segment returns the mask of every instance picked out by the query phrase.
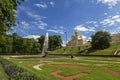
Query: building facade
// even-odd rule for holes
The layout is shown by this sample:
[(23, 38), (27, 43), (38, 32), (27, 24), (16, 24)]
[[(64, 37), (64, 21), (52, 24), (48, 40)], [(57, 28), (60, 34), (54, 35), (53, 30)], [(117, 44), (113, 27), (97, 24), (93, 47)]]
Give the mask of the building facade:
[(118, 34), (114, 34), (112, 37), (112, 43), (120, 42), (120, 33), (116, 33)]
[(74, 35), (72, 35), (71, 39), (68, 43), (67, 46), (81, 46), (86, 44), (87, 42), (83, 37), (83, 36), (78, 34), (78, 30), (76, 28)]

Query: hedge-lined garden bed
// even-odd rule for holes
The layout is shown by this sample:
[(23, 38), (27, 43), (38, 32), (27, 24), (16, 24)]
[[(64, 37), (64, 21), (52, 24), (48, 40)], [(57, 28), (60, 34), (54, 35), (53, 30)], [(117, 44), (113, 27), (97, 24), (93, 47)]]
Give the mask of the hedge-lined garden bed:
[(32, 73), (24, 69), (9, 61), (0, 57), (0, 65), (1, 63), (4, 70), (9, 77), (9, 79), (7, 80), (41, 80), (39, 77)]

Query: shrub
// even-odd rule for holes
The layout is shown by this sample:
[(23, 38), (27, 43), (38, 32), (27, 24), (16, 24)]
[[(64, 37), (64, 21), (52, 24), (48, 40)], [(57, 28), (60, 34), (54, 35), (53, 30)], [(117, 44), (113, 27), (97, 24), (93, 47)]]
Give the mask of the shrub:
[(9, 77), (9, 80), (40, 80), (40, 78), (34, 74), (24, 69), (9, 61), (0, 57), (0, 62), (2, 65), (4, 69), (4, 70)]

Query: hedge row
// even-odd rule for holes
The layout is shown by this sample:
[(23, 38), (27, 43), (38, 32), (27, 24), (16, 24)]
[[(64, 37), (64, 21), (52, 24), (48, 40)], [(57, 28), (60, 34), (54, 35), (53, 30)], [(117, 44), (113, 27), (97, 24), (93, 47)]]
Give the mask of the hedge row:
[(41, 80), (39, 77), (32, 73), (24, 69), (9, 61), (0, 57), (0, 64), (2, 64), (4, 70), (9, 77), (9, 79), (7, 80)]

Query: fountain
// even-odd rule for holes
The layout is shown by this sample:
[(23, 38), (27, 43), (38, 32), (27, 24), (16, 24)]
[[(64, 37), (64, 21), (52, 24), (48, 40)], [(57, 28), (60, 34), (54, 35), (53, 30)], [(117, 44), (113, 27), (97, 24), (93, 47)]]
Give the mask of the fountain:
[(45, 58), (48, 53), (48, 42), (49, 38), (48, 33), (46, 33), (43, 45), (42, 54), (43, 54), (43, 58)]

